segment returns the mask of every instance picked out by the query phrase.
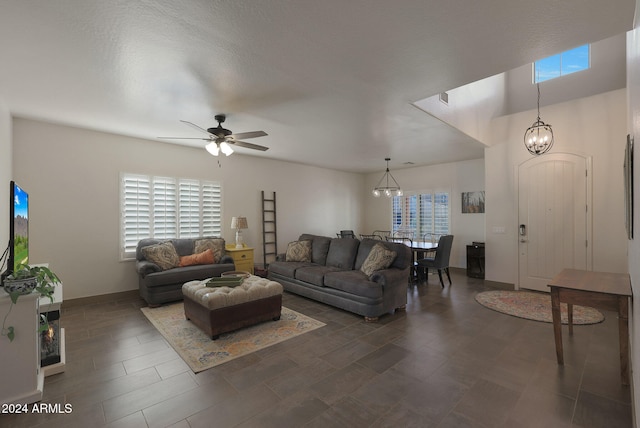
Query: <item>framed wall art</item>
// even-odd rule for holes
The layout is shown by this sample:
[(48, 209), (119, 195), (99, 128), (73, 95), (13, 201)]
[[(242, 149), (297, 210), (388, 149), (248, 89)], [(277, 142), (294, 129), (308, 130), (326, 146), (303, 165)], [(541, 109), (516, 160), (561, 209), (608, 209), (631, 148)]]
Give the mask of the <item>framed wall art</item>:
[(624, 174), (625, 223), (627, 235), (628, 239), (633, 239), (633, 218), (634, 212), (633, 208), (634, 202), (633, 173), (633, 151), (634, 139), (629, 133), (627, 137), (623, 170)]
[(475, 191), (473, 192), (462, 192), (462, 213), (485, 213), (485, 191)]

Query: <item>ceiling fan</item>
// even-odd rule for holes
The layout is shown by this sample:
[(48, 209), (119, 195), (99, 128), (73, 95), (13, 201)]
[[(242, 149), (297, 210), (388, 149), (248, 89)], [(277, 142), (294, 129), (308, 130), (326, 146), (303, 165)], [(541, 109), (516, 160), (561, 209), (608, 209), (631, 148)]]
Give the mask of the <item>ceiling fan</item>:
[(267, 147), (242, 141), (240, 140), (265, 136), (269, 135), (263, 131), (258, 131), (239, 133), (234, 134), (229, 130), (222, 127), (222, 123), (226, 120), (226, 114), (219, 114), (214, 117), (219, 126), (206, 129), (187, 121), (181, 120), (180, 121), (198, 130), (207, 134), (207, 138), (179, 137), (158, 137), (162, 139), (198, 139), (210, 142), (205, 147), (208, 152), (214, 156), (218, 156), (220, 152), (228, 156), (234, 152), (231, 146), (234, 145), (240, 147), (263, 151), (269, 150)]

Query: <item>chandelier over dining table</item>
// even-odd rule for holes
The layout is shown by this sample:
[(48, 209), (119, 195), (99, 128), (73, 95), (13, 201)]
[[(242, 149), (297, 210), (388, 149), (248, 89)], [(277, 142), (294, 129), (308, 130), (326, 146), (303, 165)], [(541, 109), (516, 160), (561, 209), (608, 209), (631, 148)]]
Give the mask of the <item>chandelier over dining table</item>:
[(395, 178), (391, 175), (388, 165), (390, 158), (385, 158), (387, 165), (386, 170), (384, 174), (372, 191), (373, 196), (378, 197), (384, 195), (389, 198), (393, 196), (402, 196), (403, 192)]

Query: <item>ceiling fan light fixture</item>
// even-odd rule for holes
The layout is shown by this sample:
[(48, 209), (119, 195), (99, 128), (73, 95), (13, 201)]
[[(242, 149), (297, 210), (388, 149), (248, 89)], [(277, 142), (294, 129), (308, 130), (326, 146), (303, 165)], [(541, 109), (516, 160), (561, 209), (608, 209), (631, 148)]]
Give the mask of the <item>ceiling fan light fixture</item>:
[(211, 142), (205, 146), (205, 148), (210, 154), (214, 156), (218, 156), (220, 150), (216, 142), (213, 141)]
[(221, 151), (226, 157), (235, 152), (231, 145), (254, 150), (267, 151), (268, 147), (246, 142), (240, 140), (267, 136), (268, 134), (263, 131), (256, 131), (234, 134), (229, 130), (222, 127), (222, 123), (226, 120), (226, 115), (222, 114), (217, 114), (214, 119), (218, 122), (218, 127), (212, 127), (205, 129), (189, 121), (181, 120), (179, 121), (201, 132), (207, 134), (207, 138), (187, 137), (157, 137), (163, 139), (194, 139), (203, 140), (208, 142), (205, 146), (206, 150), (213, 156), (219, 156)]
[(228, 156), (234, 152), (234, 151), (229, 144), (225, 141), (220, 144), (220, 149), (224, 155)]
[(373, 197), (380, 197), (383, 193), (386, 197), (390, 198), (393, 196), (402, 196), (403, 192), (398, 183), (392, 175), (389, 170), (388, 165), (390, 158), (385, 158), (387, 165), (386, 170), (384, 174), (375, 187), (372, 191)]

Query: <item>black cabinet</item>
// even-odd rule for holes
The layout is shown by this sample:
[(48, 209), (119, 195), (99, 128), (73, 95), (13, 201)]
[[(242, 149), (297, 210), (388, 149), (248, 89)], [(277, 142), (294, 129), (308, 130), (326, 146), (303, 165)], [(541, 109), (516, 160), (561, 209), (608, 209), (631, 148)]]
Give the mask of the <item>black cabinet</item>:
[(467, 276), (470, 277), (484, 279), (485, 275), (484, 271), (485, 267), (485, 244), (481, 242), (473, 242), (472, 245), (467, 245)]

